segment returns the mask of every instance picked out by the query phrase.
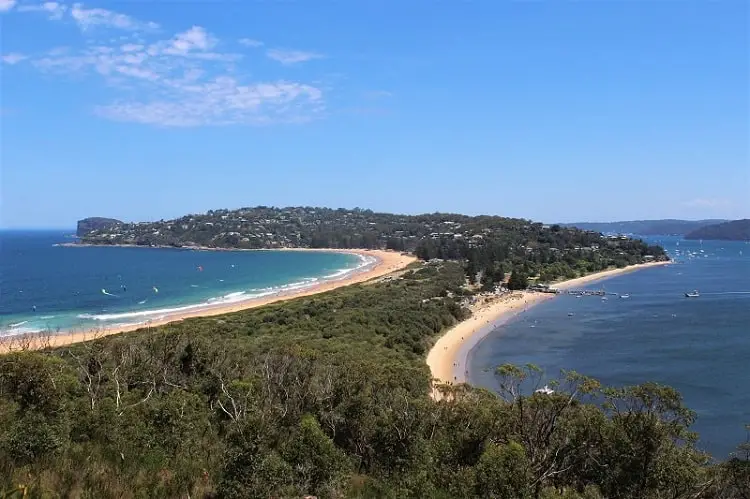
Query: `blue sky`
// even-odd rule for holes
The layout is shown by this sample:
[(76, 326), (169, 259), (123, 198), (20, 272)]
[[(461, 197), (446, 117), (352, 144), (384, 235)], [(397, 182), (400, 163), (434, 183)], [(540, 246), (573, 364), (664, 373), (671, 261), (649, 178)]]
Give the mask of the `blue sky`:
[(538, 2), (360, 1), (140, 1), (65, 3), (0, 0), (2, 38), (0, 159), (2, 167), (0, 227), (73, 227), (78, 218), (107, 215), (125, 220), (154, 220), (225, 207), (307, 205), (366, 208), (407, 213), (440, 211), (495, 214), (547, 221), (566, 221), (659, 218), (750, 217), (748, 2), (667, 1)]

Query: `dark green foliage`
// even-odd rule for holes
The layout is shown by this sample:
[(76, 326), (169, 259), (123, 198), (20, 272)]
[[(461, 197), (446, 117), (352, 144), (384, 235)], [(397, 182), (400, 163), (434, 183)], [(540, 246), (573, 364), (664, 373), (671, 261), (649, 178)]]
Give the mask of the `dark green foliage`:
[(645, 236), (666, 235), (684, 235), (692, 231), (708, 225), (724, 222), (727, 220), (714, 219), (700, 220), (685, 220), (663, 219), (661, 220), (646, 220), (611, 222), (582, 222), (578, 223), (560, 224), (566, 227), (575, 227), (580, 229), (605, 233), (624, 234), (637, 234)]
[(737, 220), (705, 226), (688, 233), (684, 238), (695, 240), (701, 239), (712, 240), (723, 240), (750, 241), (750, 219)]
[(706, 457), (694, 449), (689, 426), (694, 418), (674, 390), (654, 384), (603, 390), (596, 381), (572, 372), (564, 373), (551, 395), (537, 394), (528, 389), (541, 375), (535, 366), (498, 368), (501, 396), (464, 385), (440, 387), (441, 400), (430, 399), (430, 377), (423, 356), (439, 333), (467, 315), (460, 305), (465, 279), (463, 268), (455, 263), (416, 264), (400, 278), (348, 287), (328, 293), (218, 317), (202, 318), (43, 352), (13, 354), (0, 357), (0, 494), (19, 494), (24, 487), (30, 497), (267, 497), (436, 498), (473, 497), (598, 499), (602, 497), (674, 498), (683, 497), (747, 497), (750, 472), (745, 453), (721, 465), (708, 466)]
[(508, 281), (507, 285), (508, 289), (513, 290), (522, 290), (528, 288), (528, 278), (526, 274), (521, 271), (514, 270), (511, 275)]
[(115, 219), (98, 217), (92, 217), (84, 219), (78, 221), (76, 235), (79, 237), (84, 237), (92, 231), (105, 230), (108, 228), (123, 223), (120, 221)]
[(476, 494), (481, 497), (510, 499), (532, 497), (531, 477), (528, 460), (523, 446), (516, 442), (512, 441), (506, 444), (489, 443), (486, 447), (475, 467), (476, 471)]
[(554, 225), (550, 227), (527, 220), (492, 216), (469, 216), (439, 213), (412, 216), (382, 213), (359, 209), (352, 210), (304, 207), (273, 208), (261, 207), (234, 210), (212, 210), (205, 214), (188, 215), (176, 220), (136, 224), (120, 223), (89, 232), (81, 240), (86, 243), (107, 245), (118, 244), (176, 246), (200, 246), (216, 248), (266, 248), (289, 247), (386, 249), (412, 252), (422, 260), (458, 260), (466, 263), (466, 274), (472, 284), (479, 280), (483, 290), (490, 290), (504, 282), (506, 269), (515, 269), (528, 278), (537, 278), (546, 282), (573, 277), (613, 267), (621, 267), (644, 262), (646, 255), (657, 260), (667, 258), (662, 247), (646, 245), (643, 241), (620, 237), (606, 238), (599, 233)]

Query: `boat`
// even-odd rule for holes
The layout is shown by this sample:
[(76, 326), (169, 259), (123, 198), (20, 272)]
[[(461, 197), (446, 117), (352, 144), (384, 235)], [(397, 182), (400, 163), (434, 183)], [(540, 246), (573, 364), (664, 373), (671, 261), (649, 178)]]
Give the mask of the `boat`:
[(548, 385), (545, 385), (545, 386), (536, 390), (535, 389), (535, 393), (545, 394), (546, 395), (550, 395), (554, 393), (554, 390), (548, 387)]
[(626, 299), (630, 298), (630, 294), (623, 294), (619, 296), (621, 297), (619, 298)]
[(686, 298), (696, 298), (700, 296), (699, 292), (696, 290), (692, 291), (694, 292), (686, 292), (685, 295)]

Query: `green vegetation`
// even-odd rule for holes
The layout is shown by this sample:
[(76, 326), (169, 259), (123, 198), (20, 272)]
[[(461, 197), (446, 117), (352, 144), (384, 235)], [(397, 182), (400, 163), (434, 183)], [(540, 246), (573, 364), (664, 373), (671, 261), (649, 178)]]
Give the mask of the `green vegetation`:
[(723, 240), (746, 241), (750, 241), (750, 219), (742, 219), (703, 227), (687, 234), (684, 239), (700, 240), (698, 239), (713, 240)]
[(661, 219), (663, 220), (646, 220), (630, 221), (608, 222), (583, 222), (567, 224), (561, 224), (570, 227), (575, 227), (584, 230), (590, 230), (604, 233), (627, 234), (636, 234), (645, 236), (660, 235), (684, 235), (690, 232), (709, 225), (725, 222), (726, 220), (715, 219), (699, 220), (695, 221), (691, 220)]
[(222, 248), (263, 248), (288, 247), (393, 249), (399, 251), (413, 251), (421, 259), (464, 260), (469, 279), (490, 291), (512, 272), (546, 282), (579, 276), (613, 267), (622, 267), (650, 260), (667, 259), (664, 250), (627, 237), (604, 237), (599, 233), (554, 225), (548, 226), (526, 220), (489, 216), (472, 217), (452, 214), (436, 214), (412, 216), (380, 213), (358, 209), (352, 210), (302, 207), (282, 208), (257, 207), (231, 211), (225, 210), (210, 211), (204, 215), (189, 215), (176, 220), (134, 224), (120, 223), (87, 233), (81, 241), (91, 244), (118, 244), (155, 245), (181, 247), (200, 246)]
[(108, 228), (123, 223), (120, 221), (115, 219), (98, 217), (92, 217), (78, 221), (76, 235), (80, 237), (85, 236), (93, 231), (104, 230)]
[(716, 466), (694, 448), (690, 426), (694, 417), (673, 389), (652, 384), (620, 388), (602, 388), (596, 381), (572, 372), (563, 373), (553, 395), (533, 394), (537, 368), (499, 366), (500, 396), (467, 386), (442, 386), (439, 402), (430, 398), (430, 375), (423, 356), (438, 334), (468, 314), (461, 304), (466, 293), (464, 268), (450, 261), (415, 264), (402, 276), (224, 316), (194, 319), (147, 331), (143, 330), (49, 351), (13, 353), (0, 358), (0, 493), (5, 497), (185, 497), (268, 498), (272, 497), (417, 498), (491, 497), (496, 498), (729, 498), (750, 496), (750, 455), (746, 453)]

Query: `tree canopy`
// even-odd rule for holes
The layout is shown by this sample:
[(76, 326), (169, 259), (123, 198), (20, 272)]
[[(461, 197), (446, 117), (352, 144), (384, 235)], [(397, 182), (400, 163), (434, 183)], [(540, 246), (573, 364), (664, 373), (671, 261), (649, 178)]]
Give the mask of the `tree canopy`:
[(466, 293), (464, 267), (451, 261), (415, 264), (400, 276), (222, 316), (195, 319), (40, 352), (17, 352), (0, 357), (0, 492), (5, 497), (304, 497), (375, 497), (613, 498), (749, 497), (750, 471), (748, 452), (716, 465), (696, 448), (690, 426), (695, 417), (675, 390), (652, 383), (626, 387), (606, 387), (576, 372), (562, 372), (552, 395), (533, 392), (541, 371), (534, 366), (499, 366), (496, 373), (501, 388), (498, 394), (464, 385), (433, 385), (423, 356), (443, 330), (468, 316), (461, 303)]
[(350, 210), (309, 207), (270, 208), (261, 206), (236, 210), (212, 210), (204, 214), (189, 215), (169, 221), (107, 224), (82, 235), (82, 242), (101, 245), (124, 244), (151, 246), (234, 248), (244, 249), (289, 247), (342, 249), (349, 248), (384, 249), (413, 252), (422, 260), (440, 259), (463, 261), (469, 279), (489, 290), (503, 283), (506, 273), (514, 272), (544, 282), (574, 277), (606, 269), (642, 263), (647, 259), (662, 260), (667, 258), (662, 247), (648, 245), (641, 240), (624, 237), (605, 237), (601, 233), (538, 223), (527, 220), (493, 216), (469, 216), (453, 214), (398, 215), (359, 209)]

